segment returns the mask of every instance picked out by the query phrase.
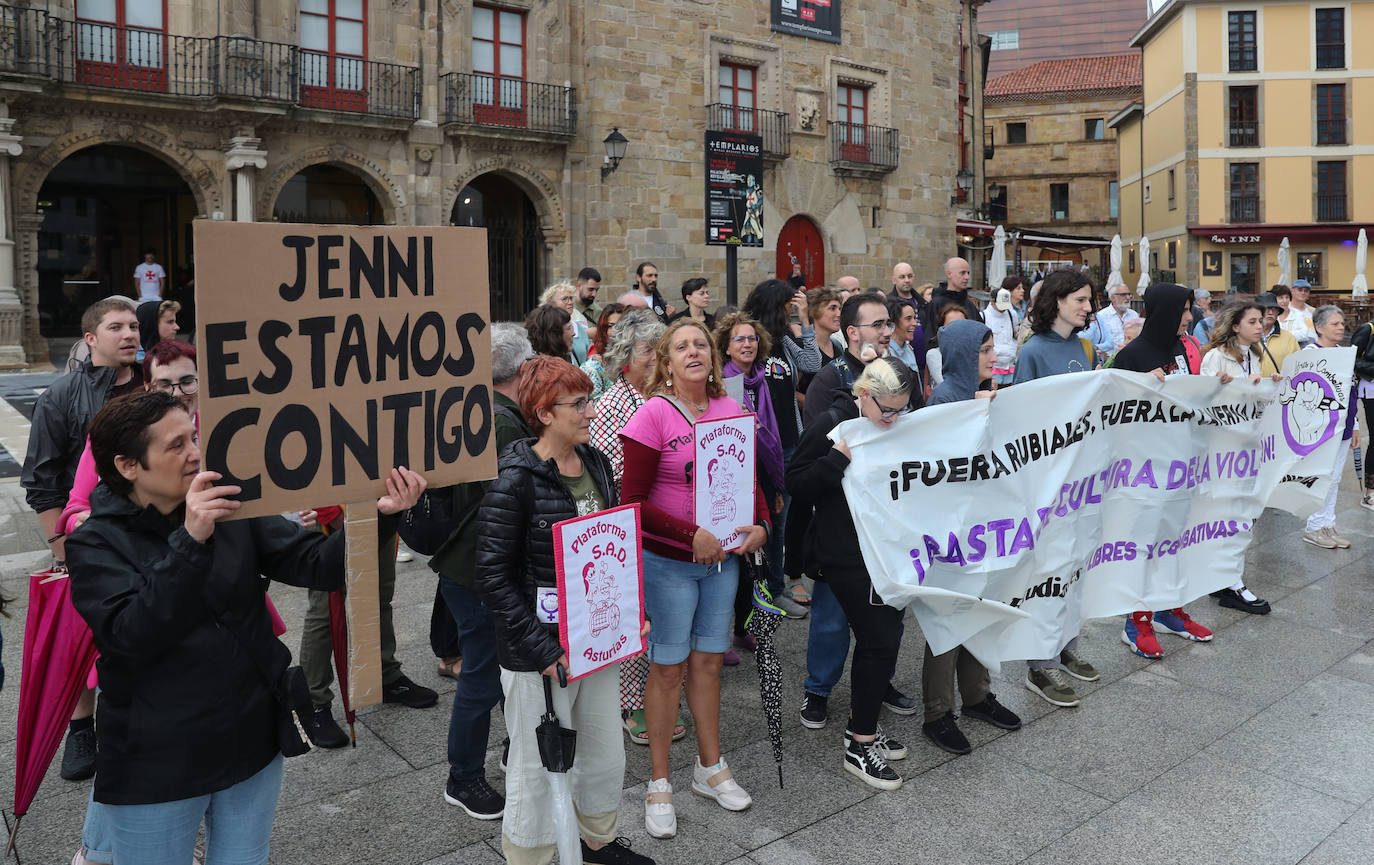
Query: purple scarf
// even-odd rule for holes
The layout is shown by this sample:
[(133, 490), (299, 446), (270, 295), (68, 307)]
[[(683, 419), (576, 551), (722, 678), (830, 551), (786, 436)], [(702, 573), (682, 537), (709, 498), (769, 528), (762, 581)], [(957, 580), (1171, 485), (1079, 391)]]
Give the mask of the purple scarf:
[(783, 456), (781, 442), (762, 363), (756, 360), (750, 373), (746, 374), (733, 361), (728, 359), (723, 369), (723, 377), (743, 376), (747, 401), (752, 398), (757, 419), (757, 448), (761, 465), (778, 493), (785, 492)]

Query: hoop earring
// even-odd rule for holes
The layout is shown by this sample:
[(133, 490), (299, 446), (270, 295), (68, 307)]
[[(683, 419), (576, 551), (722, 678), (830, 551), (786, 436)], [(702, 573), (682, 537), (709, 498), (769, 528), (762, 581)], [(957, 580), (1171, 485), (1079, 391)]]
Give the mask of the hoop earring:
[(671, 378), (666, 379), (666, 387), (671, 390), (673, 386)]

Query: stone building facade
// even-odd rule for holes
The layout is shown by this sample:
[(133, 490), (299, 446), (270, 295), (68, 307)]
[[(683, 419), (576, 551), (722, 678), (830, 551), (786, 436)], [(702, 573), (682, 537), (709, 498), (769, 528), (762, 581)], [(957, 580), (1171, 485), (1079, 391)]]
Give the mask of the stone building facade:
[[(194, 281), (193, 219), (351, 221), (396, 224), (486, 224), (491, 238), (493, 313), (520, 314), (538, 289), (590, 265), (601, 270), (608, 294), (629, 283), (639, 260), (656, 262), (665, 298), (688, 276), (704, 275), (723, 302), (725, 251), (704, 245), (704, 129), (748, 122), (765, 135), (765, 246), (739, 251), (740, 289), (778, 273), (783, 247), (807, 249), (810, 284), (852, 273), (866, 284), (885, 285), (893, 261), (910, 259), (923, 279), (938, 280), (940, 263), (954, 251), (954, 177), (958, 169), (960, 39), (976, 39), (976, 8), (954, 0), (914, 5), (889, 0), (845, 7), (839, 44), (787, 35), (770, 29), (767, 5), (720, 1), (587, 4), (565, 0), (506, 0), (488, 5), (455, 0), (304, 0), (265, 5), (246, 0), (114, 0), (114, 4), (59, 0), (0, 8), (0, 364), (42, 363), (88, 301), (129, 287), (133, 267), (150, 246), (167, 266), (170, 296), (191, 300)], [(616, 170), (603, 176), (604, 139), (614, 127), (630, 141)]]

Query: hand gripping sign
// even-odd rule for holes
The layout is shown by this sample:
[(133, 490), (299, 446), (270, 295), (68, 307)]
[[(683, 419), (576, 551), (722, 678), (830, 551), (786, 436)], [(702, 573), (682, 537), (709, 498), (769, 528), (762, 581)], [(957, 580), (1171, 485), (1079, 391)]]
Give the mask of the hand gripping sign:
[(644, 622), (639, 507), (631, 504), (556, 523), (553, 528), (556, 566), (560, 641), (569, 658), (569, 679), (578, 679), (611, 664), (621, 662), (646, 650), (641, 631)]
[(723, 549), (731, 551), (741, 546), (745, 537), (737, 531), (737, 527), (753, 525), (755, 478), (755, 414), (744, 414), (725, 418), (699, 421), (694, 425), (695, 453), (694, 487), (696, 523), (711, 532), (720, 542)]

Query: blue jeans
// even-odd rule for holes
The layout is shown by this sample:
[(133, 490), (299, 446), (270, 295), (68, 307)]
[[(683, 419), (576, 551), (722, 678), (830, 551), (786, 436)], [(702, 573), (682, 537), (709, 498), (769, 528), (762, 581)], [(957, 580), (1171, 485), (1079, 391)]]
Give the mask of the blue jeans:
[(89, 798), (82, 833), (82, 844), (85, 849), (84, 858), (93, 865), (110, 865), (114, 862), (113, 843), (113, 830), (111, 824), (110, 806), (99, 803), (93, 799), (93, 787)]
[(496, 650), (496, 636), (490, 615), (472, 589), (440, 576), (439, 591), (457, 627), (459, 648), (462, 658), (451, 714), (447, 745), (451, 779), (460, 782), (484, 777), (484, 765), (490, 731), (491, 709), (503, 699)]
[(662, 665), (673, 665), (687, 660), (691, 651), (707, 653), (724, 653), (731, 646), (731, 622), (739, 578), (739, 557), (731, 554), (719, 565), (704, 565), (667, 558), (645, 549), (643, 555), (644, 612), (652, 624), (648, 638), (648, 654), (650, 662)]
[(106, 805), (113, 833), (115, 862), (145, 865), (186, 865), (192, 858), (198, 831), (202, 821), (206, 824), (206, 864), (211, 865), (265, 865), (268, 859), (270, 837), (282, 781), (283, 759), (280, 754), (253, 776), (231, 787), (212, 794), (187, 799), (144, 805)]
[[(827, 698), (843, 674), (850, 647), (850, 631), (847, 618), (839, 602), (826, 582), (817, 579), (813, 586), (807, 650), (807, 676), (804, 682), (804, 690), (808, 693)], [(898, 643), (904, 631), (904, 614), (898, 629)], [(895, 673), (895, 660), (888, 677), (889, 681)]]

